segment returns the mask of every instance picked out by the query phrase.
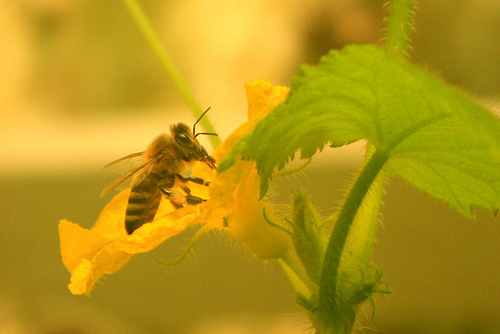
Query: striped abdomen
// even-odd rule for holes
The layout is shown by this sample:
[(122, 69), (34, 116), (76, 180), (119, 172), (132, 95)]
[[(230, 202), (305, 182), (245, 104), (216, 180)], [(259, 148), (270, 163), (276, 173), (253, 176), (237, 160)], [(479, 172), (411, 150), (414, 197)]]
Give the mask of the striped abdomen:
[(162, 196), (158, 187), (158, 181), (153, 177), (146, 177), (139, 183), (133, 186), (130, 193), (126, 210), (125, 221), (125, 227), (128, 234), (132, 234), (139, 227), (146, 223), (152, 222), (158, 209)]

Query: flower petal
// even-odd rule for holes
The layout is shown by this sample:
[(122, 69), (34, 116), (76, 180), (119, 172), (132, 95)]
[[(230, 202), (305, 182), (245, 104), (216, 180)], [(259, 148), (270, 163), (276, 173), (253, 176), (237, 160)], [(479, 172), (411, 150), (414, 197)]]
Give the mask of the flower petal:
[(104, 274), (110, 274), (120, 269), (130, 258), (132, 254), (147, 252), (155, 248), (167, 239), (181, 232), (193, 223), (199, 215), (198, 208), (194, 206), (174, 210), (167, 200), (162, 203), (153, 222), (145, 224), (138, 229), (131, 235), (126, 234), (124, 227), (124, 214), (128, 196), (130, 190), (126, 190), (116, 196), (104, 209), (94, 227), (90, 230), (84, 229), (77, 225), (66, 220), (60, 222), (59, 231), (61, 246), (61, 251), (63, 262), (72, 275), (69, 289), (74, 294), (88, 294), (98, 279)]
[[(233, 195), (237, 200), (233, 211), (226, 218), (228, 226), (226, 230), (242, 240), (253, 253), (258, 257), (262, 259), (273, 259), (283, 257), (287, 252), (290, 245), (290, 239), (283, 231), (272, 226), (267, 222), (264, 216), (264, 208), (267, 216), (272, 219), (272, 210), (265, 200), (259, 200), (260, 179), (259, 179), (255, 163), (251, 162), (247, 168), (249, 172), (239, 183)], [(249, 163), (247, 160), (243, 163)]]
[(241, 137), (254, 128), (257, 122), (285, 100), (289, 92), (289, 87), (281, 86), (275, 86), (265, 80), (255, 80), (245, 84), (248, 103), (248, 121), (240, 126), (219, 145), (213, 155), (215, 159), (219, 162), (231, 152), (234, 145)]
[[(202, 210), (200, 218), (215, 228), (225, 229), (243, 241), (255, 255), (263, 259), (278, 258), (284, 256), (289, 246), (289, 238), (284, 232), (268, 224), (263, 215), (264, 208), (266, 207), (266, 214), (272, 214), (264, 201), (259, 201), (260, 178), (258, 177), (255, 162), (236, 159), (232, 167), (219, 174), (212, 182), (210, 188), (210, 199)], [(264, 80), (256, 80), (245, 85), (247, 91), (249, 120), (236, 129), (216, 150), (214, 156), (219, 162), (231, 152), (235, 143), (244, 135), (253, 129), (258, 121), (286, 99), (289, 91), (289, 87), (275, 86)]]
[(66, 220), (61, 220), (59, 227), (60, 244), (62, 259), (64, 264), (69, 271), (72, 272), (82, 259), (90, 258), (112, 240), (104, 236), (82, 228), (76, 224), (70, 222)]

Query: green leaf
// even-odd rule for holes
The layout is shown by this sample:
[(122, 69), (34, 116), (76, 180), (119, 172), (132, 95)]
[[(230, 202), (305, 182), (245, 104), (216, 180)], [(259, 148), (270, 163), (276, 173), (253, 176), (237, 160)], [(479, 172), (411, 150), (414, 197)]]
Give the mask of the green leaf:
[(373, 45), (352, 45), (341, 51), (333, 51), (322, 59), (317, 67), (303, 66), (299, 75), (293, 79), (288, 99), (257, 124), (256, 129), (241, 139), (226, 162), (220, 163), (225, 169), (238, 154), (244, 159), (256, 160), (261, 180), (261, 195), (265, 194), (274, 169), (283, 167), (294, 155), (295, 151), (300, 150), (302, 158), (308, 158), (328, 144), (335, 147), (363, 139), (372, 143), (377, 151), (389, 156), (385, 168), (388, 175), (398, 175), (406, 179), (409, 183), (435, 197), (443, 200), (457, 210), (469, 216), (473, 214), (472, 207), (478, 206), (497, 211), (500, 207), (500, 122), (497, 117), (474, 102), (465, 94), (445, 84), (439, 79), (418, 67), (401, 62), (391, 57), (384, 51)]
[(327, 241), (327, 236), (324, 228), (325, 222), (320, 220), (318, 215), (314, 207), (311, 202), (308, 193), (304, 190), (293, 192), (294, 199), (293, 202), (293, 219), (291, 223), (293, 230), (292, 238), (297, 255), (301, 261), (309, 277), (314, 283), (319, 284), (323, 266), (323, 261), (326, 249)]

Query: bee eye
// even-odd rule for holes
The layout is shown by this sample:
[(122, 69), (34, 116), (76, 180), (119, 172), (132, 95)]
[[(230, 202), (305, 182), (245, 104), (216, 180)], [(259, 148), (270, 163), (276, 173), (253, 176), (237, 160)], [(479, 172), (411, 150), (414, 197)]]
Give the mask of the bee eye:
[(180, 133), (176, 135), (176, 141), (180, 143), (181, 144), (190, 145), (192, 143), (192, 139), (186, 134), (184, 133)]

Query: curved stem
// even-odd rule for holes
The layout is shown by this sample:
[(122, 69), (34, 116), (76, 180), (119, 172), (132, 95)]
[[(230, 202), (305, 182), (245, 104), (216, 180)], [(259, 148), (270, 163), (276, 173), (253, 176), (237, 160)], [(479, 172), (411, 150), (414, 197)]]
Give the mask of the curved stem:
[(386, 51), (397, 58), (405, 61), (408, 57), (407, 53), (409, 46), (409, 37), (413, 24), (413, 18), (414, 0), (392, 0), (390, 3), (390, 13), (388, 17), (388, 21), (385, 45)]
[[(168, 75), (184, 100), (197, 119), (203, 112), (207, 108), (202, 108), (194, 96), (178, 70), (170, 56), (160, 41), (153, 29), (148, 19), (139, 5), (136, 0), (123, 0), (131, 15), (146, 39), (161, 62)], [(200, 122), (205, 132), (210, 132), (215, 133), (215, 130), (207, 117), (203, 117)], [(222, 140), (216, 136), (210, 136), (209, 139), (214, 147), (218, 146)]]
[(338, 280), (339, 268), (347, 237), (353, 222), (362, 203), (371, 186), (386, 162), (388, 158), (387, 153), (376, 151), (357, 179), (346, 200), (340, 212), (326, 250), (322, 273), (320, 281), (318, 316), (318, 333), (349, 333), (354, 322), (354, 313), (349, 310), (339, 310), (340, 306), (337, 295), (338, 289), (337, 284)]
[[(356, 215), (356, 217), (351, 228), (351, 233), (355, 234), (353, 240), (349, 241), (349, 252), (351, 256), (358, 259), (361, 266), (368, 265), (371, 258), (372, 250), (375, 237), (375, 232), (379, 221), (380, 209), (386, 178), (385, 171), (381, 170), (371, 185), (367, 196), (369, 196), (369, 200), (364, 200)], [(365, 158), (365, 165), (369, 162), (372, 156), (375, 151), (375, 147), (371, 143), (367, 143)]]

